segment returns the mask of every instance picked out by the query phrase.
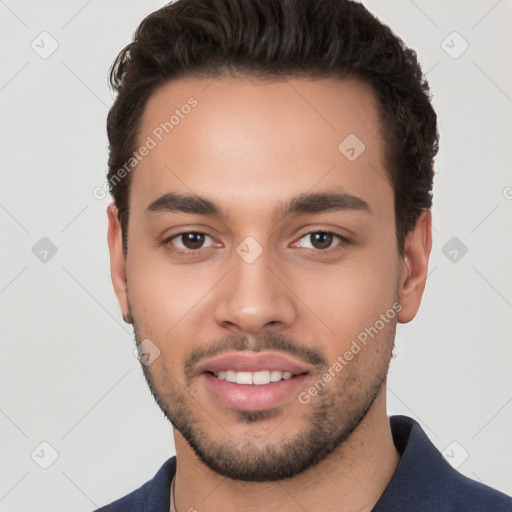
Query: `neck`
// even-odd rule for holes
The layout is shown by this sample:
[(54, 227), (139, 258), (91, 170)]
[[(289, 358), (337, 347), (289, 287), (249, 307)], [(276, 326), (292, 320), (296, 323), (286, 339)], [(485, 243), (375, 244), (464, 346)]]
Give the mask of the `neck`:
[(200, 461), (180, 433), (174, 432), (177, 460), (175, 491), (176, 508), (178, 512), (198, 509), (202, 512), (212, 512), (221, 509), (226, 512), (234, 512), (239, 510), (293, 512), (307, 510), (314, 510), (354, 512), (370, 512), (393, 476), (400, 459), (393, 442), (385, 405), (385, 387), (384, 385), (367, 415), (346, 441), (320, 463), (295, 477), (275, 482), (244, 482), (228, 479), (213, 472)]

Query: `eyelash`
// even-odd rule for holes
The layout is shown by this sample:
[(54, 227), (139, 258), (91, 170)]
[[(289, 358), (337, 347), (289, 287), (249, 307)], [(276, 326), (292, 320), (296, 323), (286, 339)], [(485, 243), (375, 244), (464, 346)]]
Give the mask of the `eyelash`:
[[(192, 231), (185, 231), (173, 235), (162, 241), (162, 245), (164, 246), (177, 255), (182, 256), (180, 255), (186, 256), (199, 254), (204, 250), (208, 249), (211, 247), (204, 248), (184, 250), (171, 247), (171, 241), (184, 235), (191, 234), (200, 235), (204, 235), (214, 240), (211, 236), (204, 232)], [(345, 247), (351, 242), (347, 238), (333, 231), (321, 230), (310, 231), (301, 235), (294, 243), (298, 243), (301, 239), (314, 234), (321, 234), (332, 235), (339, 240), (339, 243), (326, 249), (306, 248), (305, 249), (319, 253), (329, 253), (333, 250)]]

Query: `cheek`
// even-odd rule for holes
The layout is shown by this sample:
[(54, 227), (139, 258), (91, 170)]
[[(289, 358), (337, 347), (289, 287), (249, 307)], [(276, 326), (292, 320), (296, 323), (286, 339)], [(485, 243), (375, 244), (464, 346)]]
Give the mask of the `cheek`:
[(394, 245), (385, 243), (380, 244), (373, 242), (372, 247), (368, 246), (355, 251), (338, 264), (312, 267), (296, 273), (294, 291), (301, 300), (302, 317), (307, 320), (303, 324), (305, 329), (312, 329), (311, 335), (320, 340), (326, 336), (336, 340), (337, 349), (341, 349), (367, 327), (372, 325), (395, 303), (399, 275), (398, 254)]
[(202, 298), (208, 291), (212, 285), (204, 272), (197, 272), (190, 266), (181, 266), (173, 265), (158, 251), (131, 250), (127, 263), (128, 294), (138, 325), (139, 330), (148, 337), (153, 336), (157, 339), (163, 340), (172, 335), (182, 320), (199, 306)]

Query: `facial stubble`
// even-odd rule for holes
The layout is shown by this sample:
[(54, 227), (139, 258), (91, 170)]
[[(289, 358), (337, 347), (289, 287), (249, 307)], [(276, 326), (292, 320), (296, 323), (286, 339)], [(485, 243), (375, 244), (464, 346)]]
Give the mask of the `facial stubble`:
[[(370, 366), (362, 364), (359, 354), (336, 375), (329, 385), (319, 389), (317, 394), (306, 404), (296, 403), (303, 411), (302, 430), (274, 444), (257, 432), (259, 425), (282, 414), (286, 420), (287, 413), (282, 411), (235, 411), (237, 421), (247, 425), (252, 436), (244, 435), (242, 439), (236, 439), (222, 424), (222, 417), (215, 418), (211, 416), (211, 407), (204, 407), (191, 392), (193, 383), (170, 374), (163, 361), (154, 366), (141, 363), (145, 379), (156, 402), (169, 421), (181, 434), (202, 462), (214, 472), (234, 480), (256, 482), (275, 481), (293, 477), (318, 464), (344, 443), (363, 421), (385, 383), (392, 352), (396, 330), (396, 321), (389, 323), (372, 342), (373, 346), (365, 346), (364, 350), (374, 351)], [(284, 347), (303, 346), (301, 354), (309, 352), (305, 345), (282, 335), (268, 332), (263, 336), (255, 338), (250, 346), (258, 351), (270, 348), (277, 349), (283, 341)], [(248, 346), (248, 337), (230, 335), (229, 347), (245, 351)], [(327, 370), (329, 366), (326, 360), (320, 362), (318, 358), (314, 361), (317, 374), (312, 382), (317, 382)], [(137, 346), (143, 339), (132, 306), (129, 301), (129, 309), (133, 324)], [(222, 431), (222, 439), (213, 439), (211, 426), (214, 422), (215, 431)]]

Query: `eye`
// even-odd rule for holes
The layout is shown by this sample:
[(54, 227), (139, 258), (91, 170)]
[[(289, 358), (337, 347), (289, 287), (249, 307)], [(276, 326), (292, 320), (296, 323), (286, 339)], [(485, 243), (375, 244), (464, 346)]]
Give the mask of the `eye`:
[(164, 241), (165, 244), (171, 244), (180, 249), (184, 252), (197, 250), (204, 248), (204, 244), (208, 242), (210, 244), (207, 246), (212, 246), (214, 241), (210, 236), (204, 233), (196, 232), (185, 232), (173, 236)]
[(300, 238), (296, 243), (300, 247), (308, 248), (310, 249), (325, 250), (330, 248), (333, 246), (333, 242), (341, 242), (341, 245), (348, 243), (348, 240), (341, 236), (331, 232), (319, 231), (315, 232), (309, 233)]

